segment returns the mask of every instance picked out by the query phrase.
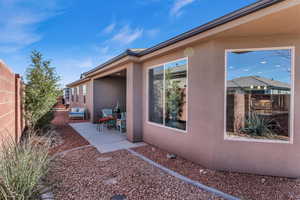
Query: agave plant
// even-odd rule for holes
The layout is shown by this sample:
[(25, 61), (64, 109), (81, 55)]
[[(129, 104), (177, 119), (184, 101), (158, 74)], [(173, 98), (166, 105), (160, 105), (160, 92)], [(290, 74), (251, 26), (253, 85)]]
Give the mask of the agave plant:
[(241, 128), (241, 132), (242, 132), (249, 135), (256, 136), (264, 136), (264, 137), (272, 135), (272, 130), (274, 127), (274, 121), (271, 119), (267, 119), (258, 115), (256, 112), (251, 112), (245, 120), (245, 124), (244, 128)]

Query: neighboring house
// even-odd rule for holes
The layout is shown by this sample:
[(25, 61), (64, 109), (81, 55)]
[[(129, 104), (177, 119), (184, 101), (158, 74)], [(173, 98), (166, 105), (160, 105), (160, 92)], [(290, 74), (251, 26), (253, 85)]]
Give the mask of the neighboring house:
[(91, 110), (90, 111), (91, 105), (91, 98), (92, 91), (90, 91), (91, 89), (90, 81), (87, 80), (89, 79), (82, 79), (78, 81), (72, 83), (72, 87), (69, 88), (69, 91), (70, 107), (78, 107), (87, 108), (86, 118), (90, 118), (90, 114)]
[[(269, 119), (274, 120), (279, 124), (281, 128), (277, 135), (289, 136), (288, 125), (289, 127), (289, 121), (288, 117), (289, 113), (289, 106), (291, 90), (291, 85), (287, 83), (259, 76), (244, 76), (227, 81), (227, 117), (227, 119), (229, 115), (234, 116), (233, 118), (244, 118), (250, 114), (255, 113), (259, 115)], [(231, 122), (227, 121), (227, 129), (232, 131), (236, 128), (233, 119)], [(237, 103), (233, 102), (237, 102), (237, 98), (244, 98)], [(230, 107), (232, 109), (228, 109)]]
[(245, 76), (247, 77), (242, 77), (227, 81), (227, 91), (231, 93), (234, 93), (239, 91), (245, 93), (253, 93), (253, 92), (261, 94), (290, 94), (291, 86), (290, 84), (279, 81), (274, 80), (263, 77), (257, 76)]
[[(128, 140), (133, 142), (144, 141), (203, 165), (209, 168), (263, 174), (296, 177), (300, 177), (300, 126), (298, 122), (300, 118), (300, 68), (295, 66), (300, 66), (300, 28), (299, 23), (300, 0), (263, 0), (229, 14), (147, 49), (130, 49), (93, 69), (83, 74), (80, 79), (66, 86), (72, 88), (71, 106), (83, 106), (87, 108), (92, 122), (97, 122), (100, 110), (119, 104), (122, 111), (126, 112), (127, 134)], [(250, 84), (250, 88), (257, 86), (266, 86), (267, 93), (286, 91), (287, 105), (283, 108), (287, 110), (282, 120), (287, 120), (288, 140), (242, 138), (230, 136), (226, 124), (231, 121), (236, 124), (235, 117), (240, 113), (235, 112), (232, 116), (225, 113), (236, 107), (244, 107), (245, 96), (237, 94), (230, 107), (226, 97), (237, 84), (229, 83), (230, 88), (226, 88), (228, 77), (239, 78), (251, 75), (265, 77), (275, 77), (276, 81), (268, 80), (256, 77), (250, 82), (266, 82), (262, 85)], [(272, 98), (273, 94), (264, 94)], [(87, 92), (83, 93), (84, 84)], [(260, 93), (252, 93), (257, 97)]]
[(71, 89), (69, 88), (64, 88), (63, 91), (63, 97), (65, 101), (65, 104), (68, 105), (70, 104), (71, 93)]

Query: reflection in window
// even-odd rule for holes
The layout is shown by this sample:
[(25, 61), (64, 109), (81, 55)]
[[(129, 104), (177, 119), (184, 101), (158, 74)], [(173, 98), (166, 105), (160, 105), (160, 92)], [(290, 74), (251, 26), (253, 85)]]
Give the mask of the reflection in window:
[(165, 65), (165, 125), (174, 128), (185, 130), (186, 128), (186, 88), (187, 72), (186, 59), (181, 61), (175, 62)]
[(292, 78), (291, 74), (292, 56), (292, 49), (281, 49), (277, 50), (235, 51), (227, 52), (227, 89), (226, 112), (226, 131), (229, 136), (238, 137), (247, 137), (259, 139), (271, 139), (288, 140), (290, 132), (290, 115)]
[(160, 66), (149, 70), (149, 121), (157, 123), (173, 128), (184, 130), (186, 130), (187, 105), (186, 105), (187, 71), (187, 60), (185, 59), (183, 60), (177, 61)]
[(149, 70), (149, 121), (161, 124), (163, 124), (163, 90), (164, 72), (164, 68), (165, 67), (161, 66)]

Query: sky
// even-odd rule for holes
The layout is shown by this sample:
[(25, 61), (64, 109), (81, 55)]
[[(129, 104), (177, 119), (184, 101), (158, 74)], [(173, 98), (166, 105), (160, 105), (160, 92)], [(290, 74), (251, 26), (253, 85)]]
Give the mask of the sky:
[(258, 50), (241, 53), (227, 52), (227, 80), (231, 80), (237, 78), (245, 76), (259, 76), (291, 84), (291, 58), (292, 54), (291, 49), (276, 49), (272, 50)]
[(256, 0), (167, 0), (91, 0), (87, 1), (75, 0), (0, 0), (0, 57), (14, 72), (24, 75), (27, 68), (30, 64), (30, 53), (34, 50), (40, 51), (46, 59), (51, 60), (51, 66), (55, 68), (62, 79), (60, 84), (64, 85), (80, 78), (80, 74), (93, 68), (129, 48), (147, 48), (187, 31), (249, 4), (256, 2)]

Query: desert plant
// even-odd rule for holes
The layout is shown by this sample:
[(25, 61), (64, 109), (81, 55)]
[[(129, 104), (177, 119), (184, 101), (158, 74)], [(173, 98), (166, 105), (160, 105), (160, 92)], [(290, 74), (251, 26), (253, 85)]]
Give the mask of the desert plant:
[(0, 160), (0, 199), (7, 200), (25, 200), (40, 199), (41, 193), (46, 192), (45, 187), (41, 183), (41, 179), (46, 175), (48, 168), (48, 164), (50, 160), (48, 155), (49, 145), (46, 139), (42, 137), (30, 136), (20, 143), (16, 143), (11, 140), (6, 141), (2, 143), (1, 147)]
[(241, 128), (241, 132), (242, 132), (249, 135), (256, 136), (268, 136), (272, 135), (272, 129), (274, 125), (273, 120), (266, 119), (260, 116), (255, 112), (251, 112), (245, 120), (245, 123), (244, 128)]
[(48, 60), (44, 60), (44, 59), (41, 53), (37, 51), (33, 51), (31, 56), (31, 60), (32, 64), (30, 66), (27, 70), (26, 75), (25, 98), (25, 116), (28, 122), (28, 128), (33, 129), (43, 117), (48, 115), (47, 114), (51, 109), (57, 101), (57, 97), (62, 94), (61, 93), (58, 82), (60, 78), (56, 73), (54, 68), (50, 66), (51, 62)]

